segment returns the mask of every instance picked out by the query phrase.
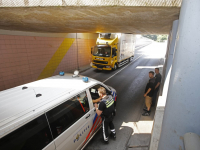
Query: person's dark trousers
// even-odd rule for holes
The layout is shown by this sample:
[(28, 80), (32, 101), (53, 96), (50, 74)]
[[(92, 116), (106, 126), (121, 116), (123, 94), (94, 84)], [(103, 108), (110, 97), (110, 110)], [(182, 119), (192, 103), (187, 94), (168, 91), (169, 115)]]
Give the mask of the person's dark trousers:
[(103, 135), (104, 141), (108, 141), (108, 137), (109, 135), (108, 131), (108, 127), (110, 127), (111, 132), (115, 134), (115, 130), (113, 122), (112, 123), (113, 117), (108, 117), (110, 118), (103, 117), (105, 118), (102, 118), (103, 133)]
[(156, 103), (157, 94), (159, 90), (159, 88), (156, 88), (154, 91), (154, 93), (152, 99), (152, 105), (153, 107)]

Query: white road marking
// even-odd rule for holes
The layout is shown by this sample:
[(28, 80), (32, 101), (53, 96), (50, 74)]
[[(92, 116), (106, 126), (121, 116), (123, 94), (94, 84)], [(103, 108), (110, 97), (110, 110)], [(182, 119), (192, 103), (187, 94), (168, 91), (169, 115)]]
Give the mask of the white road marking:
[(141, 51), (142, 50), (137, 50), (141, 48), (149, 45), (153, 43), (148, 43), (148, 44), (136, 47), (135, 50)]
[(142, 56), (144, 54), (141, 55), (131, 62), (126, 66), (124, 67), (120, 70), (105, 80), (104, 79), (103, 83), (110, 79), (120, 72), (134, 62)]
[(164, 65), (160, 65), (156, 66), (137, 66), (136, 69), (143, 69), (148, 68), (149, 70), (149, 68), (153, 69), (158, 68), (162, 68), (163, 66)]
[(141, 46), (140, 46), (134, 49), (137, 50), (141, 48), (147, 46), (145, 45), (146, 46), (143, 45)]

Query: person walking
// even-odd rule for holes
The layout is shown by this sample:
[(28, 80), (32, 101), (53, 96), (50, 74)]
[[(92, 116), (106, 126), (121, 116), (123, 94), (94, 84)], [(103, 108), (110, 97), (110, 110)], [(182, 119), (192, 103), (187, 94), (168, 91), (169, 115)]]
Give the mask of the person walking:
[(155, 74), (156, 72), (155, 79), (155, 85), (154, 94), (152, 100), (152, 105), (153, 107), (156, 103), (157, 94), (159, 90), (160, 85), (162, 77), (160, 73), (159, 72), (159, 68), (155, 68)]
[(145, 91), (144, 98), (145, 96), (145, 102), (146, 108), (144, 108), (144, 110), (145, 112), (141, 115), (145, 116), (149, 116), (150, 114), (150, 110), (152, 102), (152, 98), (154, 93), (155, 85), (155, 80), (154, 73), (155, 72), (151, 71), (149, 73), (149, 79), (150, 77), (149, 81), (146, 86)]
[(108, 127), (110, 127), (111, 133), (110, 135), (115, 139), (116, 139), (116, 133), (113, 122), (111, 121), (113, 121), (113, 117), (112, 113), (114, 112), (114, 101), (112, 96), (111, 95), (107, 95), (106, 92), (106, 91), (104, 87), (101, 87), (98, 89), (98, 93), (101, 98), (102, 98), (99, 104), (99, 107), (96, 103), (94, 104), (96, 111), (96, 112), (99, 117), (100, 115), (102, 119), (103, 133), (103, 138), (105, 143), (107, 144), (109, 139)]

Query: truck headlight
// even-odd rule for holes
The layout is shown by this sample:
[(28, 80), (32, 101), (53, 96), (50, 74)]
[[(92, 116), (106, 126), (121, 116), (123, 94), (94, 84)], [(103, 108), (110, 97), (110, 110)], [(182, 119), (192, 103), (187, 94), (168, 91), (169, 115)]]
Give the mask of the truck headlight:
[(111, 66), (106, 66), (106, 68), (111, 68)]

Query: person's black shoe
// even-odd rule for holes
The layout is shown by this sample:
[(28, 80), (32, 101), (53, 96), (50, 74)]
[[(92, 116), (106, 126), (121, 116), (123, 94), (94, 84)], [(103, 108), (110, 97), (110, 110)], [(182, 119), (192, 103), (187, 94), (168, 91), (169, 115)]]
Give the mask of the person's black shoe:
[(116, 133), (111, 132), (110, 135), (115, 141), (116, 138)]
[(145, 112), (149, 112), (149, 114), (151, 110), (148, 111), (147, 108), (143, 108), (143, 109)]
[(142, 109), (145, 111), (148, 111), (146, 107)]
[(141, 115), (144, 116), (150, 116), (150, 113), (149, 112), (145, 112)]

